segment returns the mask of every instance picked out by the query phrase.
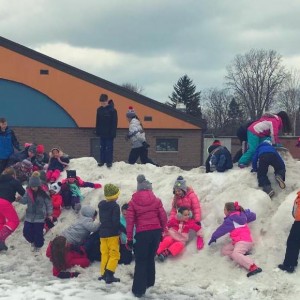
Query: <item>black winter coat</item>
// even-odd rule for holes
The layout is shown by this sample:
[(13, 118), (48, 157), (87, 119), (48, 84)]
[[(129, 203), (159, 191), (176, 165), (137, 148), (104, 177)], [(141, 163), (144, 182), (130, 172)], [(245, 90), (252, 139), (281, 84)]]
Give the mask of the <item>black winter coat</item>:
[(0, 176), (0, 198), (7, 200), (12, 203), (13, 201), (14, 203), (15, 199), (16, 193), (19, 193), (22, 197), (25, 193), (25, 191), (21, 183), (13, 177), (9, 175), (5, 174), (1, 175)]
[(206, 173), (212, 172), (215, 170), (219, 172), (223, 172), (227, 170), (232, 168), (233, 166), (231, 154), (227, 148), (223, 146), (219, 146), (215, 145), (217, 146), (210, 146), (209, 149), (210, 154), (207, 159), (206, 162)]
[(96, 134), (102, 138), (112, 138), (112, 139), (116, 137), (118, 118), (117, 112), (113, 105), (114, 104), (110, 104), (105, 107), (100, 107), (97, 109), (96, 124)]
[(107, 200), (102, 200), (99, 204), (98, 206), (99, 210), (99, 219), (101, 224), (99, 230), (99, 234), (100, 238), (105, 238), (109, 237), (118, 236), (119, 235), (120, 225), (120, 208), (116, 201), (112, 200), (106, 201)]

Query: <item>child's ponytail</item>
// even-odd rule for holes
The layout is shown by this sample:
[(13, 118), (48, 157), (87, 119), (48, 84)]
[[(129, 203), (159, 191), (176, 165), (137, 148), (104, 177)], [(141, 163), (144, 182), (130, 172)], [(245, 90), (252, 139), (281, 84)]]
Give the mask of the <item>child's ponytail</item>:
[(228, 212), (233, 212), (235, 211), (244, 212), (244, 210), (242, 206), (241, 207), (237, 201), (235, 202), (229, 202), (225, 203), (225, 207)]
[(53, 266), (59, 269), (60, 270), (65, 270), (66, 266), (65, 262), (66, 248), (66, 238), (62, 236), (58, 236), (52, 241), (51, 246), (51, 260), (53, 264)]

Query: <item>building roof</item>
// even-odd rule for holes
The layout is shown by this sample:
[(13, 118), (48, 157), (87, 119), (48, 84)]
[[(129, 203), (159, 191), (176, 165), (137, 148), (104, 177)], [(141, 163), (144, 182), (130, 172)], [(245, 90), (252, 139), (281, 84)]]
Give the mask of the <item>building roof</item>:
[(91, 83), (95, 85), (120, 95), (127, 98), (131, 99), (139, 103), (147, 106), (151, 108), (162, 112), (171, 116), (189, 123), (199, 127), (204, 130), (206, 129), (206, 121), (202, 119), (189, 115), (167, 105), (135, 92), (129, 90), (121, 86), (84, 71), (53, 58), (36, 51), (17, 43), (0, 36), (0, 46), (1, 46), (15, 52), (52, 67), (63, 72), (71, 75), (80, 79)]

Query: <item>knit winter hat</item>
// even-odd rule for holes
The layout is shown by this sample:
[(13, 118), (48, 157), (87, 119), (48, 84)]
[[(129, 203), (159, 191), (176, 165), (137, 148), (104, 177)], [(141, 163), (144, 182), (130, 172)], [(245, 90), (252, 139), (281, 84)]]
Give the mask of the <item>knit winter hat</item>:
[(187, 192), (187, 187), (185, 179), (181, 176), (178, 176), (178, 177), (175, 182), (174, 186), (174, 190), (176, 189), (180, 189), (184, 191), (185, 192)]
[(41, 184), (40, 175), (38, 171), (34, 171), (36, 172), (33, 172), (32, 176), (30, 177), (28, 186), (31, 187), (37, 187), (41, 186)]
[(136, 118), (136, 114), (135, 111), (132, 106), (129, 106), (129, 108), (126, 114), (126, 117), (130, 119), (134, 118), (135, 116)]
[(49, 184), (49, 191), (53, 191), (56, 195), (57, 194), (60, 192), (61, 188), (61, 183), (59, 182), (54, 182), (56, 183)]
[(106, 184), (104, 187), (104, 195), (107, 200), (116, 200), (118, 197), (120, 193), (120, 189), (116, 186), (112, 184)]
[(24, 159), (21, 164), (23, 168), (24, 167), (26, 169), (32, 169), (33, 166), (30, 160), (26, 159)]
[(44, 147), (41, 143), (40, 145), (37, 145), (36, 149), (36, 153), (39, 154), (43, 154), (44, 152)]
[(138, 192), (140, 190), (152, 190), (152, 183), (147, 180), (146, 179), (144, 175), (142, 174), (141, 174), (137, 176), (137, 188)]
[(36, 148), (37, 150), (37, 146), (35, 144), (31, 144), (28, 149), (28, 152), (31, 152), (35, 155), (37, 151)]
[(76, 170), (68, 170), (66, 171), (67, 175), (67, 178), (75, 178), (76, 180)]
[(108, 100), (108, 96), (105, 94), (101, 94), (99, 100), (101, 102), (107, 102)]

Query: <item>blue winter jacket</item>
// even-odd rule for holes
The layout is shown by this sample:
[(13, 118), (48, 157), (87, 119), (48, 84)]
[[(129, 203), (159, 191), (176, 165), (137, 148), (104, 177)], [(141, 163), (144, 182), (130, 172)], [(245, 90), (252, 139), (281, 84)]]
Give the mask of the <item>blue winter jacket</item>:
[(4, 132), (0, 130), (0, 159), (8, 159), (10, 155), (12, 155), (14, 152), (14, 147), (18, 150), (20, 151), (20, 147), (13, 130), (7, 127), (5, 131)]
[(284, 168), (285, 168), (285, 164), (283, 160), (275, 148), (271, 145), (269, 140), (266, 140), (259, 144), (259, 145), (257, 148), (252, 160), (252, 170), (255, 172), (257, 172), (258, 164), (259, 157), (263, 154), (268, 153), (274, 153), (279, 161), (280, 161), (283, 167)]

